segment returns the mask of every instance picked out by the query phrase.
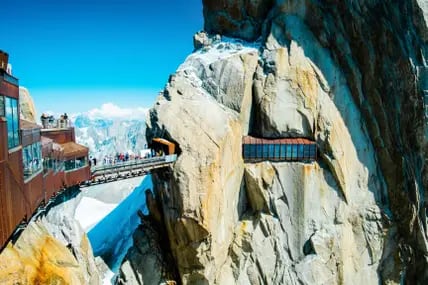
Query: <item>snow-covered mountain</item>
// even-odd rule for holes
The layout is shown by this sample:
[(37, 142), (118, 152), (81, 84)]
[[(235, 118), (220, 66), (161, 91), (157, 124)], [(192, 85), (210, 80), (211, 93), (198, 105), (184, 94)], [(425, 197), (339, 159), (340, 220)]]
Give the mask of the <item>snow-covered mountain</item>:
[(75, 128), (76, 138), (77, 142), (90, 148), (90, 156), (94, 156), (100, 161), (107, 156), (113, 156), (118, 153), (140, 154), (140, 151), (144, 149), (146, 144), (145, 133), (145, 120), (116, 118), (108, 119), (100, 117), (95, 117), (85, 114), (79, 114), (71, 118)]

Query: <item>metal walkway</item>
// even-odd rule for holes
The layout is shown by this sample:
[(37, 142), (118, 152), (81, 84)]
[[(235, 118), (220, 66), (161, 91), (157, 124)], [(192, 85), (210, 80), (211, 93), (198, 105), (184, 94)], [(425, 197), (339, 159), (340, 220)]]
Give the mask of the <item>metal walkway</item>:
[(151, 170), (170, 166), (170, 165), (176, 161), (178, 155), (174, 154), (173, 155), (169, 155), (158, 157), (122, 162), (110, 165), (104, 165), (96, 166), (91, 168), (91, 180), (84, 183), (80, 186), (88, 186), (96, 184), (105, 183), (119, 180), (120, 179), (126, 179), (131, 177), (144, 175), (151, 171)]

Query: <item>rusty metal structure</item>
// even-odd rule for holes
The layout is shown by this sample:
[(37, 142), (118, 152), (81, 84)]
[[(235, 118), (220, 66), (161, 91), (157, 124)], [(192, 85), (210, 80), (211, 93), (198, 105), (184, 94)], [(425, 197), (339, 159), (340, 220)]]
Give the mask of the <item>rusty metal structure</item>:
[(158, 153), (159, 152), (161, 153), (170, 155), (175, 154), (175, 144), (163, 138), (153, 138), (150, 145), (153, 150)]
[(0, 212), (0, 247), (2, 248), (11, 237), (19, 225), (29, 221), (39, 207), (45, 204), (54, 196), (65, 189), (79, 184), (90, 179), (90, 167), (88, 163), (88, 148), (77, 144), (75, 140), (74, 128), (66, 122), (59, 122), (55, 128), (45, 129), (34, 123), (19, 119), (19, 83), (18, 79), (7, 73), (8, 57), (7, 53), (0, 51)]

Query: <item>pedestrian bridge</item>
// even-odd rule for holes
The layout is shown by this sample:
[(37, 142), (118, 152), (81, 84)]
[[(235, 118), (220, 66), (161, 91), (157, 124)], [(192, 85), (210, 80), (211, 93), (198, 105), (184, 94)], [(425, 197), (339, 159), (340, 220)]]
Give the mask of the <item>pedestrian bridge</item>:
[(91, 167), (91, 180), (84, 183), (82, 186), (88, 186), (94, 184), (104, 183), (118, 180), (119, 179), (125, 179), (130, 178), (136, 176), (144, 175), (154, 169), (162, 168), (167, 167), (171, 165), (175, 162), (177, 158), (177, 154), (172, 154), (170, 155), (166, 155), (143, 159), (121, 162), (109, 165), (103, 165), (95, 166)]

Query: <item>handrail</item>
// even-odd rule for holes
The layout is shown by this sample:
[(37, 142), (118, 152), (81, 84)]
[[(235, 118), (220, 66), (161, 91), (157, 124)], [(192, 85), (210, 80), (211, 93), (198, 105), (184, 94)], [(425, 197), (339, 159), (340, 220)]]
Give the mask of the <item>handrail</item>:
[(124, 170), (140, 168), (160, 165), (173, 163), (176, 159), (178, 155), (170, 155), (159, 157), (150, 158), (141, 160), (137, 160), (129, 162), (123, 162), (116, 164), (112, 165), (108, 165), (96, 166), (91, 168), (91, 175), (93, 176), (100, 172), (100, 173), (108, 171), (116, 170), (120, 170), (124, 171)]
[(72, 127), (72, 124), (70, 120), (68, 119), (57, 119), (41, 118), (41, 119), (43, 130), (50, 129), (67, 129)]
[(165, 157), (156, 157), (152, 158), (138, 160), (134, 160), (116, 163), (114, 164), (95, 166), (91, 168), (91, 170), (96, 171), (100, 169), (112, 169), (124, 166), (139, 165), (147, 164), (152, 162), (165, 161)]

